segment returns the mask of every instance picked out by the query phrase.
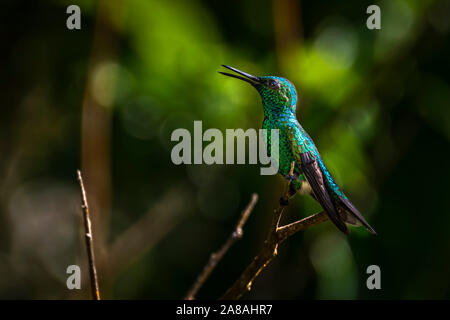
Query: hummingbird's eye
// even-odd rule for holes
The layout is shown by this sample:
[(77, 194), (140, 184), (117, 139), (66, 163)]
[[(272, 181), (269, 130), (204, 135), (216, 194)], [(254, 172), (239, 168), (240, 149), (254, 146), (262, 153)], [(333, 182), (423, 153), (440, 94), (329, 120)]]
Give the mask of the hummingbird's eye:
[(273, 89), (277, 89), (281, 86), (279, 86), (279, 82), (276, 80), (268, 80), (267, 85), (269, 88)]

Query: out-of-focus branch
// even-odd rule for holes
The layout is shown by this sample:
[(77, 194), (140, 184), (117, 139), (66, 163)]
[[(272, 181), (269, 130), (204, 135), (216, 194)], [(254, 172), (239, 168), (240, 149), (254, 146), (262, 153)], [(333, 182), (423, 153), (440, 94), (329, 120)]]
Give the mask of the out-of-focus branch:
[(102, 77), (99, 76), (108, 64), (117, 60), (119, 52), (119, 39), (117, 30), (123, 20), (126, 5), (125, 1), (111, 0), (99, 0), (97, 5), (95, 21), (95, 25), (86, 81), (83, 97), (81, 115), (81, 168), (84, 174), (90, 178), (86, 183), (89, 193), (88, 197), (91, 207), (96, 214), (91, 217), (94, 225), (94, 231), (96, 235), (96, 251), (98, 255), (98, 268), (102, 271), (110, 224), (110, 219), (112, 192), (111, 167), (111, 112), (114, 103), (115, 87), (115, 76)]
[[(292, 72), (293, 63), (297, 68), (297, 63), (294, 63), (297, 52), (302, 43), (302, 30), (301, 7), (301, 1), (295, 0), (273, 0), (273, 11), (274, 35), (276, 47), (276, 54), (279, 66), (282, 72), (288, 75)], [(299, 71), (295, 68), (294, 68), (295, 72)]]
[(135, 261), (157, 243), (162, 238), (170, 232), (180, 221), (181, 217), (191, 210), (189, 199), (189, 195), (188, 188), (183, 185), (179, 185), (169, 191), (139, 220), (122, 233), (113, 243), (109, 248), (108, 253), (108, 278), (111, 280), (122, 270)]
[[(328, 220), (328, 216), (323, 212), (313, 215), (293, 223), (280, 227), (279, 224), (281, 218), (284, 210), (288, 205), (289, 201), (290, 180), (288, 182), (284, 193), (280, 200), (279, 206), (274, 211), (272, 223), (262, 249), (240, 276), (221, 298), (222, 299), (231, 300), (238, 299), (246, 292), (250, 290), (253, 282), (261, 272), (273, 259), (277, 254), (278, 245), (280, 244), (288, 238), (298, 232)], [(294, 162), (292, 162), (290, 170), (290, 176), (293, 177)]]
[(208, 262), (186, 295), (184, 299), (187, 300), (194, 300), (196, 295), (198, 291), (202, 286), (208, 278), (219, 262), (234, 243), (243, 236), (243, 227), (251, 214), (255, 205), (258, 200), (258, 195), (255, 193), (253, 193), (250, 201), (246, 208), (243, 211), (234, 230), (222, 247), (216, 252), (212, 253)]
[(77, 171), (78, 181), (80, 186), (81, 196), (81, 206), (83, 214), (84, 225), (86, 246), (89, 266), (90, 279), (92, 294), (92, 298), (95, 300), (100, 300), (100, 294), (97, 276), (95, 261), (95, 257), (93, 243), (93, 235), (91, 226), (91, 222), (89, 213), (89, 209), (82, 177), (80, 170)]

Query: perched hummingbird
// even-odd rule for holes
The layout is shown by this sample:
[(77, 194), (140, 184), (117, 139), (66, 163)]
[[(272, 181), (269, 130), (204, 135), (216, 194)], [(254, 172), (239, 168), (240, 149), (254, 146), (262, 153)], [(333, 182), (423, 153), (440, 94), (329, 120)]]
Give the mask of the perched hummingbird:
[[(279, 166), (278, 173), (287, 179), (291, 180), (290, 196), (296, 195), (297, 191), (303, 194), (308, 194), (318, 201), (333, 223), (345, 234), (350, 233), (345, 223), (356, 225), (364, 225), (372, 234), (376, 234), (375, 230), (370, 226), (361, 214), (349, 200), (336, 183), (324, 164), (322, 159), (313, 141), (297, 120), (296, 113), (297, 94), (294, 85), (288, 80), (282, 77), (270, 76), (257, 77), (228, 66), (222, 65), (240, 75), (223, 72), (218, 73), (248, 82), (258, 91), (262, 99), (264, 114), (262, 128), (267, 130), (274, 129), (279, 129)], [(269, 156), (271, 151), (270, 135), (268, 133), (266, 143)], [(293, 176), (289, 175), (292, 162), (295, 162)]]

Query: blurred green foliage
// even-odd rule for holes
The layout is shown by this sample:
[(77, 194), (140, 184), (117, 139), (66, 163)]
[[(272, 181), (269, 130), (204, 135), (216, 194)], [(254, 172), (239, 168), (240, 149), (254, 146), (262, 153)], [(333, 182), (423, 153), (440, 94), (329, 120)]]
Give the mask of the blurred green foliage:
[[(450, 137), (449, 1), (292, 1), (208, 1), (204, 0), (150, 1), (38, 1), (25, 4), (10, 0), (2, 2), (0, 13), (2, 43), (2, 114), (0, 122), (0, 275), (0, 298), (76, 298), (84, 296), (65, 289), (66, 265), (79, 264), (86, 269), (84, 251), (79, 230), (79, 198), (75, 175), (81, 160), (82, 105), (88, 90), (92, 100), (110, 114), (111, 220), (108, 242), (113, 242), (174, 186), (184, 186), (190, 209), (180, 213), (169, 232), (114, 277), (100, 274), (105, 297), (113, 298), (181, 299), (209, 257), (225, 240), (253, 191), (261, 198), (246, 226), (244, 238), (231, 249), (199, 293), (198, 298), (218, 298), (243, 270), (260, 247), (282, 188), (282, 178), (259, 176), (259, 165), (174, 166), (170, 160), (170, 133), (177, 128), (193, 129), (193, 120), (202, 120), (205, 128), (260, 128), (263, 112), (256, 91), (246, 84), (217, 74), (221, 64), (228, 64), (256, 75), (280, 75), (291, 79), (301, 96), (296, 115), (317, 144), (326, 163), (338, 182), (380, 235), (371, 237), (365, 230), (355, 228), (347, 239), (328, 222), (295, 236), (279, 249), (279, 255), (255, 283), (246, 298), (301, 299), (412, 299), (450, 299), (450, 272), (449, 201), (445, 200), (450, 188), (450, 174), (447, 163)], [(287, 221), (321, 210), (312, 199), (297, 196), (290, 207)], [(82, 30), (70, 30), (65, 27), (67, 5), (76, 3), (82, 8)], [(383, 290), (369, 291), (366, 287), (366, 267), (372, 264), (381, 266)], [(382, 30), (366, 29), (366, 7), (375, 3), (381, 7)], [(107, 36), (95, 37), (100, 17)], [(107, 52), (93, 63), (92, 54), (99, 48)]]

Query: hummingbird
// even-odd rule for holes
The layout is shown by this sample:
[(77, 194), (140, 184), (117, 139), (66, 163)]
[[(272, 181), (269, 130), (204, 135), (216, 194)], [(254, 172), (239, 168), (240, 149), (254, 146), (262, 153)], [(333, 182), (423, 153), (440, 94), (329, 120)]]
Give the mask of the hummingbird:
[[(371, 227), (358, 210), (350, 201), (337, 184), (325, 165), (315, 144), (309, 135), (300, 124), (296, 116), (297, 93), (293, 84), (285, 78), (276, 76), (255, 76), (226, 65), (221, 65), (237, 74), (218, 71), (224, 75), (248, 82), (258, 91), (261, 96), (264, 114), (262, 128), (268, 130), (279, 129), (279, 160), (278, 173), (290, 181), (289, 197), (293, 197), (297, 193), (310, 195), (320, 204), (332, 222), (345, 234), (350, 234), (346, 223), (359, 226), (364, 225), (372, 234), (376, 234), (375, 230)], [(266, 141), (267, 155), (271, 155), (271, 138), (267, 135)], [(294, 161), (293, 175), (290, 174), (291, 166)]]

